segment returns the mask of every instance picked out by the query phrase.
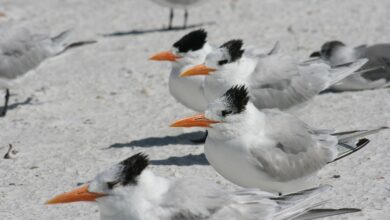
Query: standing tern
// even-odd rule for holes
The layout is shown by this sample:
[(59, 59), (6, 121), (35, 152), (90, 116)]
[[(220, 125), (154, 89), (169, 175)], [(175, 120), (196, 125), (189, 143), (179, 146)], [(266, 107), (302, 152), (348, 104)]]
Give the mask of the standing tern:
[(174, 9), (184, 9), (184, 21), (183, 28), (184, 30), (187, 26), (188, 16), (188, 8), (195, 5), (200, 3), (204, 1), (205, 0), (151, 0), (154, 2), (162, 6), (171, 8), (170, 9), (170, 12), (168, 29), (171, 30), (172, 28), (172, 23), (174, 16)]
[(312, 53), (310, 57), (317, 57), (327, 62), (332, 66), (340, 65), (341, 63), (352, 62), (362, 58), (366, 58), (369, 60), (363, 67), (361, 73), (352, 75), (343, 80), (339, 83), (332, 86), (331, 89), (337, 91), (351, 91), (358, 90), (382, 88), (390, 86), (390, 44), (379, 44), (368, 46), (363, 45), (356, 48), (350, 47), (339, 41), (329, 41), (322, 46), (320, 51)]
[(65, 31), (54, 37), (51, 37), (47, 35), (37, 34), (28, 29), (22, 27), (7, 25), (0, 26), (0, 89), (6, 89), (5, 98), (5, 104), (1, 113), (0, 116), (6, 116), (9, 97), (9, 88), (30, 71), (38, 67), (40, 63), (46, 59), (60, 54), (70, 48), (87, 44), (94, 43), (96, 41), (83, 41), (70, 43), (66, 41), (71, 31)]
[(352, 63), (345, 64), (332, 68), (328, 65), (324, 63), (318, 63), (301, 65), (290, 56), (284, 54), (272, 52), (268, 54), (260, 55), (248, 52), (244, 49), (242, 40), (232, 40), (225, 43), (220, 47), (213, 50), (207, 57), (205, 63), (196, 66), (181, 73), (180, 77), (207, 75), (203, 85), (204, 93), (209, 103), (222, 95), (232, 86), (238, 84), (244, 84), (248, 86), (251, 100), (258, 109), (269, 108), (290, 109), (304, 103), (312, 99), (322, 91), (353, 73), (366, 63), (367, 59), (360, 59)]
[(294, 116), (276, 109), (268, 109), (258, 110), (249, 100), (248, 90), (243, 86), (234, 86), (221, 97), (211, 103), (205, 113), (177, 121), (170, 126), (175, 127), (207, 127), (209, 134), (205, 143), (205, 154), (208, 160), (218, 173), (235, 184), (244, 187), (256, 187), (271, 192), (284, 194), (312, 187), (315, 174), (326, 165), (357, 151), (368, 144), (369, 140), (361, 137), (377, 132), (386, 128), (380, 128), (373, 130), (355, 131), (332, 134), (330, 130), (320, 130), (312, 128)]
[(189, 33), (173, 44), (173, 46), (171, 50), (158, 53), (149, 58), (156, 61), (168, 61), (172, 63), (172, 67), (169, 79), (169, 89), (172, 96), (179, 102), (185, 106), (197, 112), (201, 112), (205, 110), (208, 103), (203, 93), (202, 84), (204, 80), (205, 76), (200, 76), (184, 78), (179, 76), (180, 73), (193, 66), (203, 63), (206, 58), (207, 54), (211, 52), (212, 48), (206, 41), (207, 35), (206, 31), (200, 29)]
[(264, 220), (311, 219), (356, 212), (361, 210), (348, 208), (338, 209), (315, 209), (326, 201), (316, 201), (321, 193), (329, 189), (329, 186), (323, 186), (280, 197), (276, 197), (269, 193), (256, 189), (241, 189), (233, 191), (224, 190), (214, 182), (193, 178), (171, 179), (158, 176), (146, 168), (148, 164), (147, 156), (143, 154), (137, 154), (99, 174), (86, 185), (69, 192), (61, 194), (48, 201), (47, 204), (55, 204), (82, 201), (96, 202), (100, 210), (100, 219), (105, 220), (171, 220), (216, 219), (235, 220), (239, 219), (252, 220)]

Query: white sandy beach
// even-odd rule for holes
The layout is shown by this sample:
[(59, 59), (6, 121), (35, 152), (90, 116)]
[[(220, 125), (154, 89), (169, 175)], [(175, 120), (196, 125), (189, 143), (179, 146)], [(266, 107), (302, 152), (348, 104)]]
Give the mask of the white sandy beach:
[[(171, 98), (167, 87), (170, 63), (149, 62), (148, 57), (154, 53), (171, 48), (172, 44), (190, 30), (138, 34), (116, 37), (105, 37), (101, 35), (121, 31), (143, 31), (159, 29), (168, 24), (168, 10), (146, 0), (1, 0), (0, 9), (7, 17), (0, 17), (0, 23), (14, 21), (48, 30), (54, 36), (65, 29), (74, 28), (73, 40), (97, 39), (98, 43), (75, 49), (42, 63), (19, 87), (11, 90), (10, 109), (6, 117), (0, 119), (0, 219), (98, 219), (98, 206), (92, 203), (77, 203), (54, 206), (43, 205), (49, 198), (74, 187), (93, 178), (97, 172), (137, 152), (144, 152), (150, 155), (154, 172), (164, 176), (200, 176), (218, 182), (224, 187), (236, 187), (220, 176), (208, 165), (203, 155), (203, 145), (193, 145), (188, 139), (202, 136), (199, 129), (176, 129), (168, 127), (174, 120), (194, 114)], [(327, 0), (213, 0), (190, 10), (189, 24), (216, 23), (203, 26), (209, 33), (209, 41), (216, 44), (235, 38), (241, 38), (248, 44), (269, 47), (277, 40), (281, 41), (282, 50), (303, 59), (328, 40), (338, 39), (354, 45), (390, 42), (390, 0), (351, 0), (347, 1)], [(385, 220), (390, 218), (390, 130), (368, 137), (372, 141), (367, 147), (353, 155), (328, 166), (319, 173), (320, 182), (333, 185), (333, 190), (323, 195), (324, 199), (332, 200), (325, 207), (339, 208), (344, 207), (362, 208), (362, 212), (334, 217), (330, 219), (364, 219)], [(303, 110), (300, 117), (310, 124), (320, 128), (333, 128), (339, 131), (390, 126), (390, 89), (320, 95)], [(13, 159), (2, 159), (6, 151), (11, 143), (18, 152)], [(178, 11), (174, 24), (182, 25), (182, 11)], [(0, 92), (0, 106), (3, 105), (3, 93)]]

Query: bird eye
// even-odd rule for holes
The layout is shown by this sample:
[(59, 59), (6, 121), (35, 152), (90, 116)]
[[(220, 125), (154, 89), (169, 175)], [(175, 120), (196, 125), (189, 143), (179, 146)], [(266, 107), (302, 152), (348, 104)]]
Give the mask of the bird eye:
[(107, 182), (107, 186), (109, 189), (113, 189), (115, 185), (119, 183), (119, 181), (114, 181), (110, 182)]
[(232, 114), (232, 111), (230, 110), (223, 110), (221, 113), (222, 116), (225, 117), (230, 114)]
[(218, 62), (219, 65), (223, 65), (228, 63), (228, 60), (226, 59), (224, 60), (222, 60)]

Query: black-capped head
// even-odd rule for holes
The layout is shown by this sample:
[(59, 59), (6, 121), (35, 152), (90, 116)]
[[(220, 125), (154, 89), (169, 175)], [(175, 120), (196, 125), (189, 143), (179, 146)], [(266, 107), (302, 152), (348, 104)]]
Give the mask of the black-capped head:
[(114, 185), (119, 184), (125, 186), (129, 184), (136, 184), (137, 182), (137, 178), (142, 172), (149, 164), (149, 160), (147, 155), (142, 153), (138, 153), (124, 160), (118, 164), (119, 166), (119, 171), (117, 174), (116, 180), (112, 181), (113, 182), (108, 183), (109, 188), (113, 188)]
[(322, 58), (327, 60), (334, 55), (334, 52), (338, 49), (345, 46), (345, 44), (340, 41), (330, 41), (323, 44), (323, 46), (321, 48), (320, 54)]
[(203, 29), (199, 29), (191, 32), (182, 37), (182, 38), (175, 43), (174, 42), (173, 47), (177, 48), (179, 52), (184, 53), (191, 51), (196, 51), (200, 49), (205, 45), (207, 36), (207, 32)]
[(227, 107), (230, 108), (225, 110), (226, 112), (221, 115), (225, 116), (229, 114), (238, 114), (244, 111), (245, 110), (249, 100), (249, 96), (248, 91), (245, 85), (235, 85), (225, 92), (224, 96), (227, 103)]
[[(244, 52), (244, 49), (242, 49), (243, 45), (243, 41), (239, 39), (234, 39), (236, 40), (231, 40), (227, 42), (220, 46), (220, 48), (225, 48), (227, 52), (229, 57), (226, 60), (220, 61), (220, 63), (218, 64), (222, 65), (227, 63), (231, 63), (241, 58)], [(224, 63), (221, 63), (222, 61)]]

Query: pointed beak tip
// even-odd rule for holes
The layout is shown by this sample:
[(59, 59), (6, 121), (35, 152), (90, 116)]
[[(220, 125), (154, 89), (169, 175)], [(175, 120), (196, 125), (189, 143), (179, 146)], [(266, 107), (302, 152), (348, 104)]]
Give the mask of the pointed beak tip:
[(153, 56), (149, 57), (149, 60), (156, 61), (168, 61), (173, 62), (180, 58), (181, 57), (177, 56), (171, 52), (169, 51), (165, 51), (152, 55)]
[(88, 185), (84, 186), (80, 187), (68, 192), (63, 193), (56, 196), (46, 202), (45, 204), (49, 205), (54, 204), (59, 204), (75, 202), (84, 201), (96, 201), (96, 199), (107, 195), (103, 193), (88, 192)]
[(47, 205), (52, 205), (57, 204), (57, 203), (51, 200), (46, 201), (44, 204)]
[(183, 127), (182, 120), (177, 120), (179, 121), (176, 121), (169, 125), (169, 127), (176, 128), (178, 128)]
[(148, 59), (148, 60), (153, 61), (159, 61), (161, 60), (157, 59), (157, 57), (153, 55), (152, 57), (151, 55)]
[(184, 77), (200, 75), (208, 75), (212, 72), (216, 71), (216, 69), (212, 68), (209, 67), (202, 64), (195, 66), (181, 73), (180, 73), (179, 77)]
[(184, 78), (189, 76), (191, 75), (187, 74), (187, 72), (184, 72), (180, 74), (179, 77), (180, 77)]
[(205, 118), (204, 114), (199, 114), (190, 117), (178, 120), (171, 124), (170, 127), (174, 127), (176, 128), (181, 127), (185, 128), (198, 127), (203, 127), (210, 128), (211, 126), (211, 124), (220, 123), (219, 121), (216, 121)]

